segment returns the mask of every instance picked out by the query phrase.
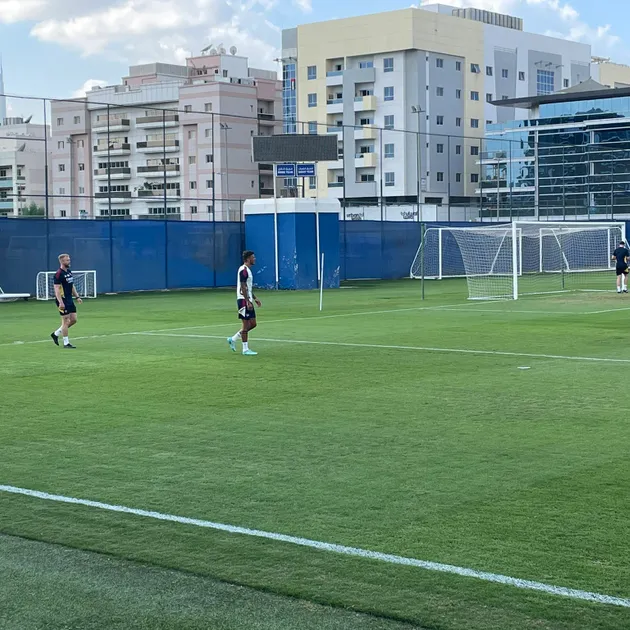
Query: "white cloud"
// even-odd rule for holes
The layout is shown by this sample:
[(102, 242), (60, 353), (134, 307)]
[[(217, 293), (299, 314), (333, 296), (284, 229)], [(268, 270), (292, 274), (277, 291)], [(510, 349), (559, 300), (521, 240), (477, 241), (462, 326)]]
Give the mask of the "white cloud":
[[(279, 40), (277, 29), (267, 18), (266, 13), (277, 4), (277, 0), (153, 0), (91, 0), (87, 3), (77, 3), (73, 0), (0, 0), (0, 22), (32, 21), (31, 35), (41, 41), (57, 44), (86, 56), (101, 55), (114, 60), (133, 64), (148, 61), (184, 62), (185, 58), (210, 42), (223, 43), (227, 47), (237, 45), (240, 53), (249, 57), (259, 65), (274, 67), (273, 60)], [(295, 0), (305, 6), (312, 0)]]
[(312, 0), (294, 0), (295, 4), (305, 13), (309, 13), (313, 11), (312, 2)]
[(86, 96), (86, 93), (90, 91), (96, 87), (104, 87), (108, 84), (106, 81), (94, 79), (89, 79), (78, 89), (73, 92), (72, 98), (82, 98)]

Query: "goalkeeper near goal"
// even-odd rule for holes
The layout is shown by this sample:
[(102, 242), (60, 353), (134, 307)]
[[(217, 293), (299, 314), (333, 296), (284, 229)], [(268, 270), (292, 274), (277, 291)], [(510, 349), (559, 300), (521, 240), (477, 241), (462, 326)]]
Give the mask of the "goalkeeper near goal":
[(628, 264), (628, 260), (630, 257), (630, 253), (624, 241), (620, 241), (619, 245), (613, 252), (611, 260), (616, 261), (617, 289), (617, 293), (622, 293), (620, 292), (628, 293), (628, 274), (630, 270)]

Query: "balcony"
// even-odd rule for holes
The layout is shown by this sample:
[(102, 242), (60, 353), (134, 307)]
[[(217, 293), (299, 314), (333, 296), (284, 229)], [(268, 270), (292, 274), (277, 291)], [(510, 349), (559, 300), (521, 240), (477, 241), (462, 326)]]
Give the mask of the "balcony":
[(273, 196), (274, 194), (274, 189), (272, 188), (260, 188), (260, 195), (263, 196)]
[(357, 182), (353, 182), (349, 188), (350, 192), (349, 194), (354, 196), (367, 197), (377, 197), (377, 181), (359, 181)]
[(115, 118), (110, 117), (109, 120), (98, 120), (91, 126), (96, 133), (101, 133), (129, 131), (131, 126), (129, 119)]
[(13, 200), (11, 199), (0, 199), (0, 211), (13, 211), (14, 206), (13, 205)]
[(131, 145), (128, 143), (120, 143), (117, 142), (109, 144), (109, 148), (106, 144), (102, 145), (94, 146), (94, 155), (98, 157), (99, 156), (114, 156), (127, 155), (131, 153)]
[(122, 180), (131, 178), (131, 169), (129, 168), (119, 167), (121, 168), (109, 168), (111, 169), (103, 168), (94, 170), (94, 180)]
[(343, 126), (328, 126), (327, 129), (327, 133), (343, 134)]
[(113, 191), (111, 192), (98, 192), (94, 195), (98, 203), (109, 203), (110, 199), (112, 204), (123, 203), (129, 203), (131, 196), (131, 191)]
[(258, 166), (259, 171), (264, 172), (273, 172), (273, 165), (271, 164), (265, 164), (259, 163)]
[(326, 86), (337, 86), (343, 84), (343, 77), (344, 71), (330, 71), (326, 73)]
[(0, 188), (12, 188), (13, 186), (13, 178), (11, 177), (0, 177)]
[(166, 193), (166, 200), (177, 200), (181, 198), (181, 191), (178, 189), (168, 189), (165, 191), (158, 189), (142, 189), (138, 191), (138, 198), (143, 199), (148, 202), (153, 202), (158, 199), (164, 199)]
[(363, 96), (355, 97), (354, 102), (354, 112), (369, 111), (375, 111), (377, 107), (377, 101), (375, 95), (369, 95), (367, 96)]
[(261, 124), (275, 124), (275, 115), (270, 113), (266, 113), (260, 112), (258, 114), (258, 119)]
[(374, 140), (378, 138), (379, 132), (377, 128), (370, 126), (364, 126), (363, 128), (355, 129), (354, 138), (360, 140), (367, 140), (369, 139)]
[(158, 115), (139, 117), (136, 120), (136, 126), (142, 128), (154, 128), (171, 127), (175, 127), (179, 125), (179, 114), (167, 113), (164, 115)]
[(136, 142), (137, 149), (146, 153), (152, 153), (175, 152), (179, 151), (180, 144), (179, 140), (153, 140), (149, 141)]
[(360, 153), (355, 155), (355, 168), (372, 168), (377, 166), (377, 155), (373, 151), (368, 153)]
[(343, 98), (336, 98), (334, 99), (327, 99), (327, 114), (338, 114), (343, 113)]
[(343, 182), (334, 181), (332, 182), (328, 182), (328, 188), (343, 188), (344, 184)]
[(137, 172), (138, 176), (143, 176), (147, 178), (170, 177), (177, 177), (180, 173), (180, 165), (176, 164), (168, 164), (164, 165), (144, 166), (137, 167)]

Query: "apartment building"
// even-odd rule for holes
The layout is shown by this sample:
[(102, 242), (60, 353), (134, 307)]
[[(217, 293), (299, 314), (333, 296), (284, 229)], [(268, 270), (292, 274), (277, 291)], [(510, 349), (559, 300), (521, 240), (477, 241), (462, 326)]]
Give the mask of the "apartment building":
[(40, 124), (33, 124), (20, 118), (5, 118), (0, 129), (0, 216), (21, 216), (34, 211), (39, 214), (45, 214), (46, 168), (47, 162), (46, 155), (47, 144), (46, 137), (50, 128)]
[(578, 84), (590, 77), (591, 46), (525, 32), (521, 19), (491, 12), (440, 5), (434, 5), (299, 26), (282, 32), (284, 131), (292, 133), (337, 133), (340, 160), (318, 166), (318, 178), (311, 180), (308, 192), (311, 196), (342, 196), (356, 203), (376, 203), (381, 195), (396, 203), (417, 203), (419, 189), (423, 204), (472, 203), (479, 185), (478, 158), (485, 125), (513, 119), (514, 109), (492, 105), (496, 99), (510, 99), (531, 94), (545, 94)]
[(7, 103), (5, 93), (3, 73), (3, 68), (1, 58), (0, 60), (0, 126), (3, 126), (4, 121), (7, 117)]
[(630, 66), (613, 62), (609, 58), (597, 57), (593, 57), (591, 65), (591, 78), (603, 85), (610, 88), (623, 88), (630, 87)]
[(91, 90), (83, 100), (52, 103), (52, 177), (54, 217), (148, 218), (163, 217), (186, 220), (240, 220), (241, 200), (274, 194), (272, 166), (253, 164), (250, 139), (255, 135), (271, 135), (281, 130), (281, 85), (275, 73), (249, 67), (247, 57), (236, 56), (234, 47), (229, 55), (222, 49), (188, 59), (185, 66), (157, 63), (133, 66), (120, 85)]

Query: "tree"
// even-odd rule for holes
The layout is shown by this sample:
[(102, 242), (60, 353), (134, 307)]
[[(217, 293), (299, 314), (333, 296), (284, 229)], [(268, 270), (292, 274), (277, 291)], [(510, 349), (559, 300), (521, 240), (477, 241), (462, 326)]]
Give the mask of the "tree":
[(21, 212), (21, 216), (38, 217), (45, 216), (45, 209), (43, 206), (39, 206), (33, 201), (26, 207), (22, 208)]

